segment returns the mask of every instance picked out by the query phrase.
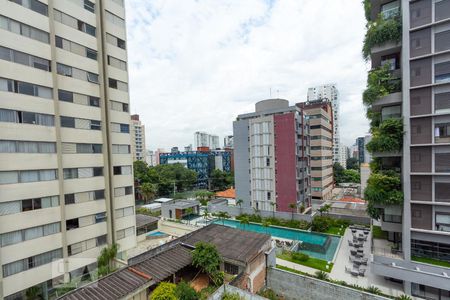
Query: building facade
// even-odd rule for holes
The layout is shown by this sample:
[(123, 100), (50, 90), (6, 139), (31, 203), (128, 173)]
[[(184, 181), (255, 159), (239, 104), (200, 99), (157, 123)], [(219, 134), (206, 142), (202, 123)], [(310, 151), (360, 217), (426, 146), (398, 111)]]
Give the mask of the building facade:
[(339, 155), (339, 163), (345, 170), (347, 167), (347, 160), (349, 157), (349, 148), (341, 143)]
[(360, 164), (365, 163), (365, 144), (364, 137), (358, 137), (356, 140), (357, 150), (358, 160)]
[(388, 1), (372, 1), (368, 22), (378, 20), (369, 30), (378, 30), (377, 26), (384, 26), (386, 22), (396, 22), (401, 38), (397, 40), (390, 40), (371, 46), (369, 55), (374, 71), (389, 63), (390, 83), (397, 81), (402, 83), (388, 89), (389, 93), (375, 101), (370, 108), (375, 112), (380, 112), (381, 122), (379, 131), (381, 135), (393, 134), (391, 125), (391, 132), (383, 132), (386, 125), (392, 124), (395, 119), (403, 128), (396, 129), (403, 137), (402, 149), (380, 149), (372, 154), (384, 169), (397, 172), (401, 170), (403, 201), (394, 205), (378, 205), (381, 215), (381, 227), (388, 232), (388, 238), (393, 242), (395, 251), (384, 252), (374, 247), (372, 270), (381, 276), (389, 277), (402, 281), (406, 293), (422, 298), (431, 299), (448, 299), (450, 295), (450, 268), (443, 267), (442, 262), (450, 262), (450, 210), (448, 204), (450, 200), (450, 133), (449, 129), (450, 117), (450, 0)]
[(207, 132), (201, 132), (199, 131), (194, 133), (194, 143), (195, 149), (196, 149), (200, 147), (207, 147), (213, 150), (220, 149), (220, 145), (219, 136), (206, 133)]
[(289, 205), (293, 203), (300, 207), (310, 207), (310, 182), (309, 129), (303, 112), (298, 106), (289, 106), (288, 100), (278, 99), (270, 99), (258, 102), (255, 106), (255, 112), (241, 115), (233, 123), (236, 199), (242, 199), (244, 206), (267, 211), (292, 211)]
[(297, 104), (303, 111), (308, 121), (310, 130), (310, 144), (311, 172), (311, 198), (314, 200), (326, 200), (331, 199), (334, 179), (333, 178), (333, 122), (332, 107), (330, 102), (325, 100), (317, 100)]
[(217, 169), (228, 173), (232, 171), (233, 151), (227, 150), (210, 150), (207, 148), (204, 149), (200, 148), (201, 151), (189, 151), (181, 152), (159, 153), (159, 164), (172, 164), (179, 163), (189, 169), (197, 172), (197, 186), (205, 188), (209, 188), (209, 179), (212, 171)]
[(340, 112), (339, 114), (340, 104), (339, 94), (336, 83), (332, 83), (314, 87), (308, 88), (307, 101), (312, 101), (324, 99), (330, 101), (332, 106), (333, 114), (333, 162), (339, 162), (340, 154)]
[(25, 291), (33, 286), (43, 300), (53, 296), (54, 287), (64, 282), (76, 282), (83, 273), (92, 271), (102, 248), (109, 244), (118, 243), (120, 257), (126, 258), (126, 251), (136, 245), (130, 127), (125, 18), (124, 2), (119, 0), (98, 0), (94, 2), (84, 0), (12, 1), (0, 0), (0, 258), (0, 299), (26, 299)]
[(145, 161), (146, 154), (145, 131), (145, 125), (140, 121), (138, 113), (131, 116), (130, 126), (131, 138), (131, 150), (133, 158), (133, 161), (142, 160), (140, 161)]

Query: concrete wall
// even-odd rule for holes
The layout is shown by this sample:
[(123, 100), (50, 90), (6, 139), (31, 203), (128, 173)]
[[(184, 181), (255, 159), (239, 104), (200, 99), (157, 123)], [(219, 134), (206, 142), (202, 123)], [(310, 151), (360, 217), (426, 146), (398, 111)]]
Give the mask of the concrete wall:
[(318, 299), (325, 300), (345, 300), (349, 299), (356, 300), (382, 300), (387, 298), (375, 295), (320, 280), (273, 268), (268, 268), (267, 283), (267, 287), (272, 289), (277, 293), (284, 296), (286, 300), (296, 300), (300, 298), (306, 300), (314, 300)]
[[(235, 207), (233, 206), (216, 205), (208, 204), (208, 212), (213, 213), (223, 211), (227, 213), (232, 216), (237, 216), (243, 213), (250, 214), (254, 214), (255, 210), (249, 207), (242, 207), (242, 209), (238, 206)], [(292, 212), (275, 212), (275, 217), (280, 219), (291, 220), (292, 218)], [(302, 220), (306, 221), (311, 222), (312, 218), (311, 215), (306, 215), (294, 213), (294, 220)], [(263, 217), (273, 217), (274, 213), (271, 211), (260, 211), (257, 213)]]
[(249, 135), (249, 130), (248, 128), (249, 124), (248, 120), (242, 120), (233, 122), (234, 150), (234, 168), (236, 191), (236, 199), (243, 199), (243, 206), (250, 207), (250, 177), (249, 172), (250, 168), (248, 148), (249, 148), (249, 143), (248, 139)]
[(267, 298), (262, 297), (255, 294), (250, 293), (246, 291), (230, 285), (222, 285), (221, 287), (208, 298), (208, 300), (218, 300), (222, 299), (222, 294), (223, 296), (224, 292), (237, 293), (240, 295), (241, 299), (250, 300), (266, 300)]

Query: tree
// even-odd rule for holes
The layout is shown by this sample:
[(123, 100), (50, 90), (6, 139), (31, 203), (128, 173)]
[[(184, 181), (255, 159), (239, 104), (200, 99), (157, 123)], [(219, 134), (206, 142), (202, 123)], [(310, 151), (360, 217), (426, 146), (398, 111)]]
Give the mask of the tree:
[(40, 295), (42, 294), (42, 288), (39, 286), (32, 286), (27, 289), (25, 295), (26, 293), (26, 299), (31, 299), (35, 300), (36, 299), (40, 299)]
[(143, 161), (135, 161), (133, 164), (134, 177), (139, 183), (148, 182), (149, 179), (147, 174), (149, 169), (148, 165)]
[(175, 294), (176, 286), (175, 284), (167, 282), (161, 282), (158, 286), (152, 293), (150, 296), (150, 300), (176, 300), (178, 299)]
[(153, 200), (156, 195), (158, 190), (156, 184), (148, 183), (150, 182), (146, 182), (140, 185), (140, 191), (146, 203), (149, 200)]
[(318, 210), (318, 212), (319, 210), (321, 217), (323, 213), (327, 213), (331, 208), (331, 204), (328, 204), (328, 203), (324, 205), (319, 208)]
[(243, 229), (245, 229), (245, 226), (250, 224), (250, 218), (247, 216), (243, 216), (240, 221), (241, 225), (242, 223)]
[(205, 220), (209, 217), (208, 216), (209, 213), (207, 209), (204, 209), (203, 212), (203, 216)]
[(198, 300), (199, 296), (197, 292), (190, 285), (184, 281), (181, 281), (176, 287), (174, 293), (177, 299), (182, 300)]
[(228, 188), (233, 184), (230, 180), (232, 175), (229, 173), (222, 171), (218, 169), (216, 169), (211, 172), (210, 178), (211, 180), (211, 189), (216, 190), (224, 190)]
[(191, 207), (190, 207), (186, 209), (185, 212), (185, 216), (188, 216), (188, 224), (190, 224), (190, 217), (193, 213), (194, 215), (194, 209)]
[(271, 224), (270, 221), (264, 219), (262, 223), (262, 225), (265, 229), (267, 235), (268, 229), (268, 228)]
[(359, 170), (359, 162), (357, 158), (355, 158), (351, 157), (353, 158), (349, 158), (346, 160), (346, 164), (347, 170), (350, 169)]
[(291, 218), (293, 221), (294, 217), (294, 213), (297, 207), (297, 204), (295, 203), (290, 203), (289, 206), (290, 210), (291, 208), (292, 216)]
[(216, 214), (220, 221), (221, 219), (222, 221), (222, 225), (224, 225), (224, 220), (230, 218), (229, 214), (227, 212), (221, 211)]
[(334, 163), (333, 166), (333, 174), (335, 182), (338, 184), (344, 181), (342, 181), (343, 174), (345, 169), (338, 163)]
[(200, 190), (195, 193), (195, 196), (200, 202), (203, 206), (207, 205), (207, 203), (214, 195), (214, 193), (206, 190)]
[(222, 261), (222, 258), (214, 244), (209, 243), (205, 242), (199, 242), (195, 244), (195, 248), (192, 253), (192, 266), (197, 267), (202, 271), (208, 274), (213, 281), (217, 284), (221, 276), (220, 273), (219, 268)]
[(240, 208), (240, 216), (242, 213), (242, 208), (243, 200), (242, 199), (238, 199), (236, 202), (236, 206), (237, 204)]
[(271, 207), (272, 205), (273, 218), (275, 218), (275, 210), (278, 206), (276, 202), (270, 202)]
[(99, 257), (97, 258), (98, 272), (99, 277), (101, 277), (108, 274), (112, 272), (114, 268), (113, 263), (114, 260), (117, 255), (118, 250), (118, 246), (117, 244), (113, 244), (110, 246), (106, 247), (102, 249)]

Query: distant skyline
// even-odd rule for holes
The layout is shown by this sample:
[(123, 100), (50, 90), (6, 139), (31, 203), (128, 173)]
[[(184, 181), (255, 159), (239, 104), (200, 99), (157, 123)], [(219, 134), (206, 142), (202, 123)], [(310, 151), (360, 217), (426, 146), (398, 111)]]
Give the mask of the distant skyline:
[(224, 136), (232, 134), (232, 123), (238, 114), (253, 111), (255, 102), (271, 97), (288, 99), (291, 105), (306, 100), (308, 87), (335, 82), (340, 92), (341, 108), (341, 140), (344, 145), (351, 146), (358, 136), (364, 136), (369, 128), (361, 98), (369, 66), (362, 58), (361, 50), (365, 27), (364, 11), (360, 1), (348, 0), (237, 1), (167, 1), (157, 0), (153, 1), (127, 1), (128, 54), (130, 83), (131, 113), (137, 113), (146, 126), (147, 149), (164, 148), (169, 151), (172, 146), (182, 147), (194, 143), (194, 132), (203, 131), (218, 135), (222, 144)]

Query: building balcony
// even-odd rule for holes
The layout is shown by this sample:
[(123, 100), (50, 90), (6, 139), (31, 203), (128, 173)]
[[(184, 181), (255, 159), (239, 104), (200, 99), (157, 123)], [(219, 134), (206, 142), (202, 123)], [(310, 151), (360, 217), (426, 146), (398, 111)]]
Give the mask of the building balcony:
[(387, 106), (391, 106), (398, 105), (402, 103), (402, 93), (400, 92), (396, 92), (389, 94), (386, 96), (382, 97), (374, 102), (373, 104), (372, 102), (372, 108), (374, 111), (381, 112), (382, 108)]
[(381, 13), (382, 14), (384, 18), (388, 18), (398, 14), (400, 9), (399, 5), (393, 7), (383, 8), (384, 5), (389, 3), (393, 1), (391, 0), (365, 0), (365, 2), (370, 2), (370, 11), (368, 11), (368, 13), (367, 17), (371, 17), (370, 18), (371, 21), (375, 21), (378, 17)]
[(372, 153), (372, 157), (378, 157), (382, 158), (391, 157), (402, 157), (402, 151), (388, 151), (386, 152), (374, 152)]
[[(387, 61), (398, 66), (399, 68), (400, 64), (399, 59), (402, 45), (400, 41), (388, 41), (384, 43), (376, 45), (372, 47), (370, 53), (371, 63), (372, 69), (381, 66), (386, 60), (386, 58), (390, 58)], [(396, 59), (391, 59), (394, 57)]]

